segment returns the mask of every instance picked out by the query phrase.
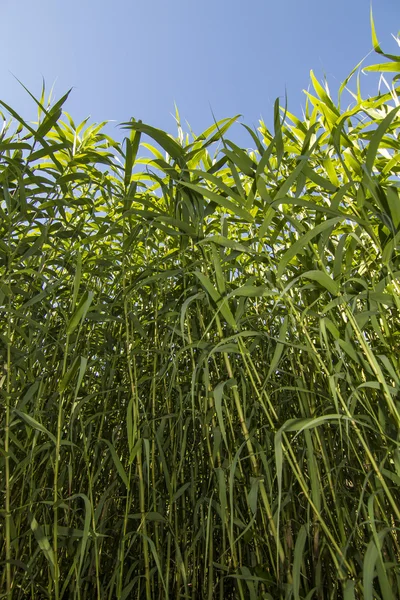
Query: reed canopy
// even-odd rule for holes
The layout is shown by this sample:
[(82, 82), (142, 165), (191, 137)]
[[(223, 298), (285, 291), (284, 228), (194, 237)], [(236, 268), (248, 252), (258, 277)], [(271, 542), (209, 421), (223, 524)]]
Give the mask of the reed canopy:
[(1, 101), (3, 125), (0, 137), (0, 484), (0, 597), (9, 600), (156, 600), (169, 599), (394, 600), (400, 597), (400, 139), (400, 57), (382, 53), (372, 24), (373, 44), (382, 61), (363, 70), (382, 74), (378, 94), (365, 99), (350, 75), (341, 86), (337, 102), (313, 74), (301, 119), (276, 103), (271, 131), (262, 121), (256, 131), (244, 125), (250, 149), (241, 148), (227, 137), (236, 116), (216, 122), (200, 135), (184, 133), (177, 111), (177, 137), (133, 119), (121, 125), (127, 136), (122, 142), (109, 137), (104, 124), (76, 123), (63, 108), (69, 94), (52, 103), (44, 93), (36, 100), (38, 119), (33, 125)]

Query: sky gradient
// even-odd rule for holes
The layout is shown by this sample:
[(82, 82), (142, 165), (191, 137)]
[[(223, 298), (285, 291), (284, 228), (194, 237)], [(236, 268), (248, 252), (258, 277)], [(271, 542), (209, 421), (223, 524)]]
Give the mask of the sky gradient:
[[(0, 97), (27, 119), (35, 120), (36, 110), (33, 102), (13, 77), (19, 78), (33, 94), (40, 96), (43, 76), (48, 91), (55, 82), (55, 98), (59, 99), (69, 88), (74, 87), (65, 107), (77, 123), (90, 115), (91, 121), (116, 120), (108, 132), (120, 139), (124, 133), (115, 129), (117, 123), (133, 117), (175, 134), (174, 105), (176, 101), (183, 121), (187, 120), (197, 134), (213, 123), (212, 110), (217, 119), (242, 114), (244, 123), (254, 127), (262, 117), (269, 126), (272, 122), (274, 100), (279, 96), (283, 105), (286, 89), (289, 109), (300, 116), (304, 100), (303, 88), (308, 88), (310, 68), (320, 80), (325, 73), (332, 91), (336, 91), (349, 72), (372, 48), (369, 21), (370, 0), (279, 0), (226, 1), (158, 0), (91, 0), (2, 0), (2, 57), (0, 69)], [(379, 42), (385, 51), (399, 54), (399, 49), (392, 37), (400, 28), (400, 0), (376, 0), (372, 3)], [(362, 76), (363, 90), (372, 94), (377, 89), (373, 74)], [(244, 133), (230, 134), (235, 139), (247, 139), (243, 128), (238, 128)], [(364, 64), (381, 61), (379, 56), (371, 55)]]

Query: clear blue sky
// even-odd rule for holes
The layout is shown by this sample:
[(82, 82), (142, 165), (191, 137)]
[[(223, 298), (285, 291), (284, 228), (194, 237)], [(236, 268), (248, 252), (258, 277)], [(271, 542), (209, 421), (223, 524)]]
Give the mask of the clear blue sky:
[[(325, 72), (333, 92), (354, 66), (371, 50), (369, 16), (370, 0), (158, 0), (1, 0), (2, 58), (0, 62), (0, 98), (11, 105), (27, 119), (35, 119), (36, 110), (31, 99), (13, 78), (14, 73), (35, 95), (40, 95), (42, 75), (49, 90), (54, 82), (57, 100), (70, 86), (74, 88), (65, 107), (77, 122), (89, 115), (96, 122), (104, 120), (127, 121), (131, 116), (176, 134), (173, 116), (175, 100), (182, 116), (197, 134), (213, 123), (210, 106), (218, 119), (241, 113), (246, 124), (257, 126), (261, 116), (269, 125), (272, 121), (274, 99), (279, 96), (284, 104), (285, 87), (288, 94), (289, 109), (300, 116), (304, 100), (302, 90), (308, 86), (310, 68), (320, 78)], [(385, 51), (399, 54), (399, 48), (391, 36), (400, 30), (400, 0), (374, 0), (373, 7), (378, 38)], [(363, 77), (364, 89), (371, 94), (376, 90), (373, 75)], [(230, 135), (237, 140), (243, 136), (238, 129)], [(112, 129), (111, 134), (121, 138), (122, 133)], [(375, 54), (367, 62), (380, 62)]]

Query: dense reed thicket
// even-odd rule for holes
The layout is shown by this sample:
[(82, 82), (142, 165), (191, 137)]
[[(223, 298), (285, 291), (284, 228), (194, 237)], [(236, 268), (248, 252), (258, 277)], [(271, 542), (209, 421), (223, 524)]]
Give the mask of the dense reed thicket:
[[(261, 122), (258, 132), (246, 127), (253, 150), (243, 150), (225, 137), (236, 118), (219, 121), (198, 137), (183, 134), (179, 121), (177, 138), (133, 119), (122, 125), (129, 133), (122, 144), (105, 135), (103, 125), (76, 124), (62, 109), (68, 94), (51, 106), (43, 96), (37, 101), (39, 122), (30, 125), (6, 105), (0, 144), (1, 485), (0, 590), (6, 600), (77, 599), (304, 599), (399, 599), (400, 517), (400, 317), (399, 89), (394, 82), (374, 98), (363, 99), (358, 88), (348, 109), (340, 103), (350, 78), (341, 87), (338, 104), (312, 74), (312, 87), (302, 120), (275, 105), (273, 133)], [(390, 60), (369, 70), (400, 73), (400, 57), (385, 55)]]

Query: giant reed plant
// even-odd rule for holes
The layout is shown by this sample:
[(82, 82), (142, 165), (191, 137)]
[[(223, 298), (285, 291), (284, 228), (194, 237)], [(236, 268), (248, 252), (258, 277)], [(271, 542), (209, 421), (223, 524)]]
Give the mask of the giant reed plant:
[[(5, 103), (0, 146), (1, 483), (0, 578), (2, 597), (9, 599), (229, 599), (396, 599), (400, 589), (400, 505), (399, 396), (400, 304), (399, 91), (394, 82), (374, 98), (362, 99), (359, 86), (348, 109), (341, 100), (350, 78), (341, 85), (338, 104), (312, 74), (313, 93), (309, 93), (302, 120), (275, 105), (274, 129), (247, 130), (255, 150), (245, 151), (225, 137), (235, 118), (219, 121), (198, 137), (184, 135), (178, 119), (178, 138), (132, 119), (122, 126), (129, 134), (122, 144), (105, 135), (103, 125), (76, 124), (63, 109), (68, 93), (52, 106), (43, 95), (37, 102), (39, 122), (30, 125)], [(385, 55), (390, 61), (370, 67), (369, 71), (400, 73), (400, 57)], [(141, 145), (147, 149), (148, 158), (139, 158)], [(372, 28), (375, 49), (382, 54)]]

